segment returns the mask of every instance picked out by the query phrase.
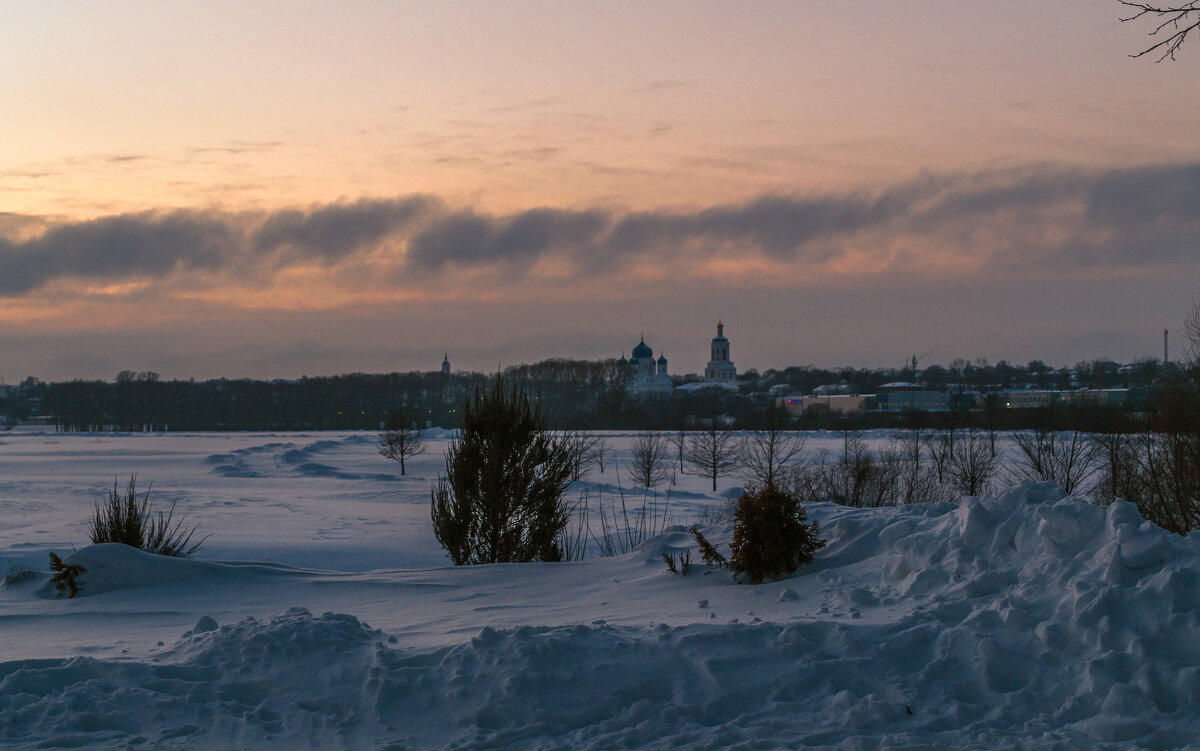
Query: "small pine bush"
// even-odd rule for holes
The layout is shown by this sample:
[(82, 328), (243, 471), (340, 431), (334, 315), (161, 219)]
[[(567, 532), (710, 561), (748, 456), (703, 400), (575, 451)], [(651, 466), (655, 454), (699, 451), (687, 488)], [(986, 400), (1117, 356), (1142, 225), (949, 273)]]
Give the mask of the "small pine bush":
[(431, 487), (431, 516), (435, 537), (447, 551), (455, 565), (563, 560), (562, 536), (570, 520), (570, 511), (562, 500), (576, 463), (569, 443), (549, 430), (540, 408), (529, 397), (523, 385), (498, 375), (489, 386), (480, 384), (468, 398), (461, 411), (461, 430), (445, 451), (445, 476)]
[(137, 495), (136, 475), (132, 475), (125, 491), (120, 491), (116, 481), (105, 502), (97, 502), (89, 530), (89, 537), (92, 543), (121, 543), (152, 553), (170, 556), (189, 555), (197, 550), (207, 537), (193, 544), (191, 540), (197, 528), (196, 524), (190, 528), (184, 527), (184, 519), (173, 520), (174, 502), (166, 516), (161, 511), (154, 513), (149, 497), (149, 488), (140, 500)]
[(83, 566), (65, 564), (57, 554), (49, 552), (50, 568), (53, 573), (51, 581), (55, 585), (58, 596), (69, 592), (69, 597), (74, 598), (78, 592), (77, 576), (87, 570)]
[(808, 522), (804, 508), (797, 497), (772, 485), (768, 485), (757, 492), (748, 491), (741, 496), (737, 505), (729, 565), (735, 576), (744, 578), (749, 584), (759, 584), (766, 578), (773, 578), (792, 573), (801, 565), (811, 562), (816, 552), (826, 545), (819, 537), (819, 528), (816, 522)]
[(708, 572), (727, 567), (729, 563), (727, 559), (704, 537), (697, 526), (693, 526), (690, 530), (697, 543), (702, 559), (706, 565)]

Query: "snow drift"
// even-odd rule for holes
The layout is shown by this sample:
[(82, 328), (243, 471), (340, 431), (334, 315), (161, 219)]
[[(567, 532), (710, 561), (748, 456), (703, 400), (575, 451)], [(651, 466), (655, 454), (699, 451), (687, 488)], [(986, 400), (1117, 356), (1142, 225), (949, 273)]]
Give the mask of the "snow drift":
[[(395, 587), (415, 577), (468, 600), (487, 570), (521, 572), (523, 599), (506, 626), (476, 626), (484, 609), (442, 612), (448, 644), (432, 647), (408, 642), (405, 624), (436, 601), (407, 588), (378, 613), (389, 625), (378, 631), (352, 615), (293, 608), (222, 624), (205, 614), (172, 645), (144, 645), (140, 655), (117, 659), (31, 659), (0, 662), (0, 737), (6, 747), (216, 747), (697, 749), (702, 748), (1172, 748), (1189, 746), (1200, 728), (1200, 536), (1174, 537), (1143, 521), (1129, 503), (1100, 509), (1045, 484), (1026, 483), (997, 494), (950, 504), (862, 511), (818, 503), (808, 508), (829, 541), (814, 563), (787, 580), (754, 588), (731, 585), (727, 574), (704, 575), (696, 564), (686, 578), (667, 575), (657, 555), (688, 545), (683, 529), (674, 529), (623, 558), (564, 564), (342, 575), (265, 566), (166, 559), (111, 545), (85, 547), (65, 560), (84, 567), (78, 603), (134, 594), (169, 601), (173, 592), (219, 584), (227, 597), (274, 588), (278, 602), (314, 587)], [(651, 600), (669, 623), (630, 623)], [(707, 531), (714, 543), (729, 539), (726, 524)]]

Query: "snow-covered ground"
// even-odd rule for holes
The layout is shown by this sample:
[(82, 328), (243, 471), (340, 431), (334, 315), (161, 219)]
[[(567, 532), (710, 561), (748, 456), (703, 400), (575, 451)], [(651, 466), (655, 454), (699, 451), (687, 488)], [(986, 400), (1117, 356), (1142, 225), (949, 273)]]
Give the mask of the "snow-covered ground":
[[(1056, 748), (1193, 748), (1200, 728), (1200, 534), (1181, 539), (1145, 524), (1127, 503), (1101, 510), (1045, 485), (1030, 483), (961, 503), (861, 511), (818, 503), (809, 507), (829, 543), (814, 562), (784, 581), (746, 587), (695, 565), (685, 577), (668, 574), (660, 553), (693, 547), (684, 525), (711, 518), (738, 482), (682, 477), (666, 508), (676, 525), (625, 556), (569, 563), (452, 567), (433, 537), (428, 514), (429, 484), (441, 467), (442, 439), (412, 463), (407, 479), (375, 452), (373, 435), (364, 433), (61, 435), (22, 429), (0, 435), (0, 570), (14, 563), (44, 569), (51, 550), (84, 567), (77, 599), (56, 599), (47, 574), (0, 588), (0, 748), (653, 748)], [(211, 537), (192, 559), (165, 559), (115, 545), (85, 547), (87, 522), (96, 497), (134, 471), (161, 509), (172, 501)], [(619, 479), (611, 467), (590, 477), (592, 499), (613, 499)], [(732, 532), (726, 520), (709, 527), (709, 538), (723, 547)], [(627, 455), (629, 436), (608, 435), (621, 460)], [(837, 435), (810, 439), (809, 448), (837, 447)]]

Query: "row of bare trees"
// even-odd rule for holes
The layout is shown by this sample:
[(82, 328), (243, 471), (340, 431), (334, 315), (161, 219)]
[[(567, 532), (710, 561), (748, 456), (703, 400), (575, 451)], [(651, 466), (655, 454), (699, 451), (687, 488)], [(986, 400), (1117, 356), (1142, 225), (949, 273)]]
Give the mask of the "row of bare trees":
[[(1136, 504), (1144, 517), (1166, 529), (1182, 534), (1200, 527), (1200, 395), (1194, 387), (1182, 386), (1164, 393), (1141, 426), (1115, 425), (1094, 433), (1045, 427), (1007, 434), (1011, 450), (1003, 462), (993, 432), (977, 430), (937, 431), (914, 429), (895, 434), (884, 447), (872, 449), (858, 433), (844, 430), (841, 450), (807, 454), (805, 434), (785, 429), (781, 422), (756, 431), (736, 431), (718, 421), (701, 430), (674, 433), (642, 432), (633, 439), (625, 474), (633, 486), (650, 489), (673, 482), (689, 466), (695, 474), (711, 481), (714, 492), (721, 477), (736, 476), (752, 487), (783, 487), (806, 501), (829, 501), (858, 508), (936, 502), (986, 492), (997, 482), (1012, 483), (1025, 479), (1053, 482), (1068, 493), (1086, 497), (1103, 506), (1119, 498)], [(615, 461), (606, 437), (581, 430), (560, 435), (571, 456), (571, 479), (582, 480), (593, 464), (602, 474)], [(380, 453), (398, 462), (404, 475), (406, 461), (426, 451), (420, 433), (397, 419), (379, 437)]]
[[(715, 492), (719, 478), (735, 476), (754, 488), (772, 486), (786, 489), (806, 501), (829, 501), (853, 507), (874, 507), (950, 500), (960, 495), (980, 495), (997, 484), (1029, 479), (1053, 482), (1068, 493), (1089, 498), (1102, 506), (1121, 498), (1136, 504), (1143, 516), (1164, 528), (1182, 534), (1200, 527), (1200, 389), (1188, 382), (1162, 392), (1139, 424), (1115, 423), (1095, 432), (1056, 429), (1051, 415), (1043, 428), (1009, 433), (1000, 440), (1010, 446), (1006, 458), (997, 447), (997, 433), (985, 430), (932, 431), (916, 428), (896, 433), (885, 446), (873, 450), (858, 433), (844, 430), (841, 450), (806, 453), (805, 434), (788, 430), (785, 418), (769, 422), (762, 430), (736, 431), (718, 417), (703, 429), (668, 433), (643, 431), (634, 438), (624, 473), (633, 486), (649, 489), (674, 481), (686, 468), (710, 481)], [(571, 458), (571, 480), (583, 480), (593, 465), (602, 473), (616, 461), (605, 437), (582, 430), (559, 434)], [(398, 462), (404, 475), (407, 460), (426, 451), (420, 433), (398, 416), (379, 437), (379, 453)]]
[(841, 450), (805, 453), (805, 435), (775, 424), (762, 430), (738, 432), (716, 422), (702, 430), (673, 434), (646, 432), (633, 439), (627, 475), (635, 486), (651, 488), (675, 478), (675, 457), (696, 474), (712, 481), (714, 491), (719, 477), (736, 476), (753, 487), (775, 486), (785, 488), (805, 501), (830, 501), (854, 507), (874, 507), (951, 500), (961, 495), (979, 495), (1001, 484), (1012, 484), (1025, 479), (1053, 482), (1067, 492), (1106, 505), (1119, 498), (1135, 503), (1146, 518), (1169, 530), (1181, 533), (1200, 528), (1200, 391), (1186, 385), (1165, 392), (1141, 424), (1115, 424), (1096, 432), (1054, 429), (1052, 418), (1045, 427), (1000, 435), (986, 430), (931, 431), (913, 428), (893, 435), (884, 446), (873, 449), (859, 433), (843, 431)]
[[(872, 450), (859, 434), (844, 430), (842, 450), (807, 455), (805, 436), (776, 423), (761, 430), (738, 432), (716, 419), (703, 430), (672, 433), (642, 432), (633, 439), (625, 474), (633, 486), (650, 489), (675, 480), (689, 466), (695, 474), (711, 481), (714, 492), (721, 477), (736, 476), (752, 487), (783, 486), (806, 501), (826, 500), (858, 508), (941, 501), (986, 492), (997, 481), (1010, 483), (1025, 479), (1052, 481), (1068, 493), (1087, 497), (1104, 506), (1119, 498), (1135, 503), (1146, 518), (1177, 534), (1200, 528), (1200, 399), (1195, 388), (1182, 386), (1164, 393), (1139, 430), (1126, 424), (1093, 433), (1044, 427), (1007, 434), (1013, 450), (1002, 463), (994, 432), (977, 430), (937, 431), (911, 429), (893, 436), (885, 447)], [(584, 479), (593, 464), (602, 474), (614, 461), (607, 437), (584, 431), (571, 431), (560, 435), (571, 456), (572, 480)], [(397, 418), (379, 437), (379, 453), (398, 462), (404, 475), (407, 460), (426, 452), (421, 433)]]
[(755, 487), (779, 486), (785, 473), (806, 445), (802, 434), (777, 428), (756, 431), (736, 432), (718, 418), (703, 429), (668, 434), (648, 431), (637, 435), (631, 445), (627, 476), (636, 487), (651, 488), (676, 477), (675, 461), (679, 462), (679, 472), (690, 466), (695, 474), (710, 480), (715, 492), (719, 478), (736, 475)]
[(1106, 504), (1118, 498), (1135, 503), (1144, 517), (1167, 530), (1181, 534), (1200, 528), (1200, 389), (1193, 382), (1162, 392), (1139, 430), (1129, 433), (1114, 430), (1097, 433), (1090, 437), (1092, 445), (1091, 463), (1097, 477), (1092, 494), (1099, 503)]
[(679, 459), (679, 471), (690, 468), (694, 474), (710, 481), (714, 492), (721, 477), (737, 477), (751, 487), (774, 486), (791, 490), (806, 500), (829, 500), (851, 506), (876, 506), (944, 500), (955, 492), (979, 494), (987, 488), (998, 466), (993, 441), (982, 431), (908, 431), (895, 438), (884, 449), (872, 450), (858, 433), (844, 430), (841, 452), (820, 451), (814, 455), (805, 452), (807, 441), (804, 433), (787, 429), (786, 418), (779, 418), (760, 430), (738, 431), (716, 419), (703, 429), (676, 433), (641, 432), (632, 442), (626, 475), (635, 486), (649, 488), (676, 479), (675, 459)]
[(787, 475), (791, 492), (807, 501), (829, 501), (853, 507), (874, 507), (944, 501), (961, 494), (977, 495), (987, 490), (995, 475), (998, 458), (991, 452), (990, 441), (982, 431), (961, 431), (954, 442), (947, 433), (912, 430), (892, 437), (885, 446), (873, 450), (859, 434), (844, 430), (841, 451), (822, 451), (810, 460), (798, 462)]

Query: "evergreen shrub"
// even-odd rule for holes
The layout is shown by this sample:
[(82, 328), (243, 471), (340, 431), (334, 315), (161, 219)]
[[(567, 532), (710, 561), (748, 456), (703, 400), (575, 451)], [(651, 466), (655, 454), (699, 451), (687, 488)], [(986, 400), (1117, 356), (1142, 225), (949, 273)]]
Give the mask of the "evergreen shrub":
[(498, 375), (489, 386), (477, 386), (462, 409), (460, 432), (445, 451), (445, 474), (432, 486), (431, 514), (435, 535), (456, 565), (507, 562), (556, 561), (563, 559), (562, 536), (571, 514), (562, 499), (575, 467), (575, 458), (568, 443), (547, 428), (545, 419), (520, 385)]
[(739, 499), (737, 504), (729, 565), (735, 576), (742, 577), (750, 584), (759, 584), (766, 578), (774, 578), (794, 572), (799, 566), (811, 562), (816, 552), (826, 545), (819, 537), (819, 525), (815, 522), (808, 522), (805, 510), (798, 497), (772, 485), (768, 485), (758, 491), (746, 491)]

